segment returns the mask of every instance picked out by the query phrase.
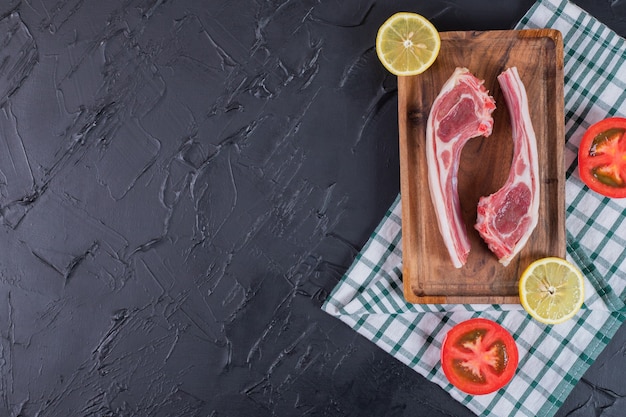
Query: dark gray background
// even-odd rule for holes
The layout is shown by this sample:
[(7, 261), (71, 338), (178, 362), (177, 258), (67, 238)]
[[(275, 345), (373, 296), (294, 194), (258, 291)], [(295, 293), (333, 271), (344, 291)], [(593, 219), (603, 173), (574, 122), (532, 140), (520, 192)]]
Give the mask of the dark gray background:
[[(345, 1), (33, 0), (0, 2), (0, 216), (0, 416), (23, 417), (72, 416), (471, 416), (470, 412), (442, 391), (319, 308), (399, 191), (396, 80), (379, 64), (373, 47), (378, 26), (396, 10), (416, 11), (431, 19), (439, 30), (510, 29), (533, 1)], [(626, 330), (622, 329), (579, 383), (558, 416), (624, 416)], [(576, 1), (622, 35), (626, 35), (626, 1)]]

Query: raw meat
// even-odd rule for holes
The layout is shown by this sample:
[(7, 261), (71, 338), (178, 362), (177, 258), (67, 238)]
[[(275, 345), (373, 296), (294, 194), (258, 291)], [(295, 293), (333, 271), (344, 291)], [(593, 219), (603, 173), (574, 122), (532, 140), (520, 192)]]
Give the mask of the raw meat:
[(501, 189), (489, 196), (480, 198), (477, 210), (477, 221), (475, 227), (492, 252), (498, 257), (500, 262), (506, 266), (511, 260), (525, 245), (537, 224), (540, 194), (537, 147), (535, 134), (530, 117), (526, 92), (516, 68), (512, 67), (498, 76), (498, 81), (501, 87), (510, 115), (514, 145), (513, 160), (507, 181)]
[(427, 123), (426, 136), (426, 147), (429, 187), (440, 231), (454, 266), (459, 269), (466, 263), (470, 248), (466, 227), (462, 217), (457, 187), (457, 175), (462, 147), (473, 137), (481, 135), (486, 137), (491, 134), (493, 125), (491, 114), (495, 108), (495, 102), (484, 87), (483, 82), (470, 73), (467, 68), (456, 68), (433, 103)]

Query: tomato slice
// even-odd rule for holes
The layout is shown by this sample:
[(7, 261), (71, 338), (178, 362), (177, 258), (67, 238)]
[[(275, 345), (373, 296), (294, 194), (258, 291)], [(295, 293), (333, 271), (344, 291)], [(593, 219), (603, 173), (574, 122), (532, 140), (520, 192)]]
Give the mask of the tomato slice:
[(591, 126), (584, 134), (579, 147), (578, 156), (579, 174), (584, 183), (591, 189), (605, 196), (615, 198), (626, 198), (626, 118), (618, 117), (611, 117), (603, 120)]
[(481, 395), (493, 392), (501, 388), (509, 382), (515, 373), (518, 363), (518, 350), (515, 342), (510, 333), (498, 324), (490, 320), (479, 318), (475, 318), (459, 323), (446, 334), (441, 352), (441, 362), (444, 373), (449, 381), (460, 390), (473, 395)]

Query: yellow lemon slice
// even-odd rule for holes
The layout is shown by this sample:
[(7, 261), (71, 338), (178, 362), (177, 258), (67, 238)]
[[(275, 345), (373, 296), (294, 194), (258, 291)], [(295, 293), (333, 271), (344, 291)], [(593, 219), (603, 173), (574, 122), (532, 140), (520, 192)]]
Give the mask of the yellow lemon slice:
[(431, 22), (419, 14), (406, 12), (398, 12), (385, 21), (378, 31), (376, 41), (376, 52), (382, 64), (392, 73), (399, 76), (407, 76), (420, 74), (430, 67), (435, 60), (439, 52), (441, 42), (438, 32)]
[(580, 271), (569, 262), (561, 258), (553, 257), (548, 257), (537, 260), (529, 265), (520, 277), (519, 286), (519, 292), (521, 304), (528, 313), (537, 320), (545, 324), (556, 324), (564, 322), (574, 316), (582, 306), (584, 298), (584, 278)]

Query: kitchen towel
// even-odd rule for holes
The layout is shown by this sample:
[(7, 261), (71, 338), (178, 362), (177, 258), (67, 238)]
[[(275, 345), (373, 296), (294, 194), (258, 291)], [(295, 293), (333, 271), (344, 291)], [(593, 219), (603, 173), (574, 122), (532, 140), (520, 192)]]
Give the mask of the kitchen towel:
[[(399, 195), (364, 247), (323, 305), (323, 310), (341, 320), (402, 362), (447, 391), (456, 399), (479, 416), (553, 416), (578, 381), (608, 343), (625, 319), (626, 281), (626, 199), (619, 200), (604, 198), (585, 187), (578, 177), (576, 154), (582, 134), (591, 124), (613, 115), (626, 116), (626, 41), (573, 3), (559, 0), (539, 0), (522, 18), (516, 28), (553, 28), (561, 31), (564, 43), (566, 204), (567, 258), (579, 266), (585, 276), (586, 293), (584, 306), (574, 318), (563, 324), (546, 326), (533, 319), (518, 305), (415, 305), (406, 303), (402, 294), (401, 207)], [(520, 357), (517, 373), (506, 387), (492, 394), (481, 396), (466, 395), (449, 384), (440, 367), (440, 348), (445, 335), (455, 324), (474, 317), (484, 317), (500, 323), (513, 334), (518, 346)]]

